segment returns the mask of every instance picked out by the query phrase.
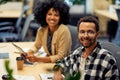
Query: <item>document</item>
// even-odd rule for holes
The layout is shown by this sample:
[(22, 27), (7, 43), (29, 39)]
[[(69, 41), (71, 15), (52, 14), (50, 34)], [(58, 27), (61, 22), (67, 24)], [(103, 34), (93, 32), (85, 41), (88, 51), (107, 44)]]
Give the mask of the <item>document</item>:
[(13, 75), (13, 77), (17, 80), (35, 80), (35, 77), (33, 76), (27, 76), (23, 75), (25, 76), (21, 75)]
[(42, 73), (39, 75), (41, 80), (52, 80), (52, 78), (54, 74), (52, 73)]

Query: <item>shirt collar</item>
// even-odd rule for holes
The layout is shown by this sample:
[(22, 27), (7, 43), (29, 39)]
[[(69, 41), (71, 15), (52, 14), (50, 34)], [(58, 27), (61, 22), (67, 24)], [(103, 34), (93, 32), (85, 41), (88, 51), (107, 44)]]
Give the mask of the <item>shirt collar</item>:
[[(93, 61), (97, 56), (101, 48), (101, 46), (98, 41), (96, 47), (93, 51), (86, 59), (89, 60)], [(83, 52), (85, 49), (83, 46), (82, 47), (81, 51)]]

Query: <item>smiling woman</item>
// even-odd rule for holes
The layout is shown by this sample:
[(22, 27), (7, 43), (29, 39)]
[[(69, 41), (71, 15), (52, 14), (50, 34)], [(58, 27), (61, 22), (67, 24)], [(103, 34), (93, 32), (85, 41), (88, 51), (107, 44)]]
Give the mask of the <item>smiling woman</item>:
[[(62, 59), (68, 55), (70, 54), (71, 50), (71, 42), (72, 44), (70, 32), (67, 25), (69, 22), (69, 6), (67, 4), (60, 0), (46, 0), (45, 2), (45, 0), (42, 2), (40, 1), (39, 3), (39, 0), (33, 10), (34, 18), (37, 23), (40, 24), (40, 28), (38, 28), (36, 37), (35, 42), (35, 44), (29, 49), (27, 53), (27, 57), (30, 61), (37, 62), (47, 62), (45, 63), (56, 62), (58, 60)], [(34, 56), (34, 53), (38, 51), (38, 50), (42, 48), (42, 46), (44, 50), (47, 55), (48, 56), (42, 57)]]

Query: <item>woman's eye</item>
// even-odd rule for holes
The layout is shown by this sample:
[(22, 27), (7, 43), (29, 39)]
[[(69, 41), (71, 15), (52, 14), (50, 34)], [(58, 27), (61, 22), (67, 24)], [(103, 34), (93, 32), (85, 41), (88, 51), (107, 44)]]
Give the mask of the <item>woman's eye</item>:
[(53, 15), (50, 13), (46, 14), (49, 15)]

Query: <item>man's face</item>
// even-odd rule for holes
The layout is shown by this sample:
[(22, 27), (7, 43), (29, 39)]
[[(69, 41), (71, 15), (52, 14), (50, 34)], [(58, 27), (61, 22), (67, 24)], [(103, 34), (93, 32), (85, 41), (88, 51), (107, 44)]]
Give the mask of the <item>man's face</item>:
[(86, 48), (88, 48), (94, 45), (95, 45), (97, 36), (98, 36), (98, 32), (96, 32), (95, 24), (91, 22), (83, 22), (79, 25), (79, 29), (78, 36), (79, 40), (83, 47), (84, 46)]

